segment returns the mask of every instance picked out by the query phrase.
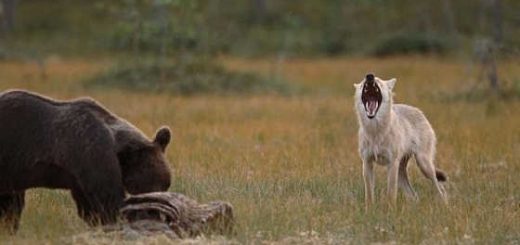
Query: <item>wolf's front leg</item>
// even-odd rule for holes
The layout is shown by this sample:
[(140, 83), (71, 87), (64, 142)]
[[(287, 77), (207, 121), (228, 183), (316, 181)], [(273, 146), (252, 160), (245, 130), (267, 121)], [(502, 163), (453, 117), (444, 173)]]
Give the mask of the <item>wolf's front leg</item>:
[(395, 206), (397, 199), (398, 183), (399, 163), (397, 159), (393, 159), (390, 163), (388, 167), (388, 177), (387, 175), (388, 181), (388, 197), (390, 205)]
[(373, 170), (374, 166), (373, 161), (372, 161), (368, 159), (364, 159), (363, 162), (363, 175), (365, 187), (365, 208), (368, 210), (371, 205), (374, 201), (375, 197), (374, 191), (375, 185), (375, 179)]

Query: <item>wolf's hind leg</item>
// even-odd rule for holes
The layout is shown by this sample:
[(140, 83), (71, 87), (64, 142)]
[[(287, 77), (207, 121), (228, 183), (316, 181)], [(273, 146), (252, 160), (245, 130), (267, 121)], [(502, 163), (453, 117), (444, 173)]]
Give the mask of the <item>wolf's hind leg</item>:
[(416, 154), (415, 157), (418, 165), (423, 174), (432, 181), (437, 191), (441, 198), (442, 198), (443, 202), (447, 204), (447, 196), (445, 191), (443, 187), (439, 182), (436, 175), (436, 171), (435, 167), (433, 163), (432, 157), (425, 154)]
[(408, 162), (410, 158), (410, 155), (406, 155), (401, 158), (399, 166), (399, 173), (398, 182), (399, 186), (403, 191), (407, 199), (414, 200), (412, 201), (416, 201), (418, 200), (418, 196), (416, 192), (414, 190), (409, 181), (407, 171)]

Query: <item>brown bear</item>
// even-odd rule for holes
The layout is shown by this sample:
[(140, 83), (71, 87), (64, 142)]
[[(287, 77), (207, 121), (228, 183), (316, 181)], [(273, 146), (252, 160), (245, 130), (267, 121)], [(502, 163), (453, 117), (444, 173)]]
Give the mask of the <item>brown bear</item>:
[(66, 189), (70, 190), (78, 211), (79, 216), (91, 225), (116, 223), (119, 209), (125, 199), (125, 191), (131, 194), (159, 191), (165, 191), (169, 188), (171, 175), (164, 154), (170, 139), (170, 130), (165, 127), (158, 130), (153, 141), (149, 140), (142, 132), (125, 120), (112, 113), (91, 98), (85, 98), (69, 101), (57, 101), (31, 92), (15, 90), (0, 93), (0, 222), (12, 231), (16, 231), (24, 204), (25, 189), (40, 187)]

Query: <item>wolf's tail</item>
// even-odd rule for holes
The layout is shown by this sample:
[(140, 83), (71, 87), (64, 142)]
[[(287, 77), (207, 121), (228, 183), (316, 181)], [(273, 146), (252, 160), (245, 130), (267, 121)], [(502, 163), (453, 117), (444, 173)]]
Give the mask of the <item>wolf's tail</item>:
[(435, 170), (436, 174), (436, 177), (438, 181), (443, 182), (447, 181), (448, 178), (444, 171), (440, 170), (441, 169), (437, 169)]

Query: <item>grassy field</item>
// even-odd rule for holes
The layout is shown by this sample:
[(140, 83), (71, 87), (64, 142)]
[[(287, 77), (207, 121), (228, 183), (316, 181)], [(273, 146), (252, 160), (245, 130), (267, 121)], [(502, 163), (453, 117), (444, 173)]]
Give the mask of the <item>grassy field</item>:
[[(33, 63), (0, 62), (0, 90), (11, 88), (25, 88), (63, 99), (87, 95), (93, 97), (121, 116), (126, 118), (151, 136), (159, 125), (168, 124), (173, 130), (173, 140), (167, 152), (174, 174), (171, 191), (184, 193), (201, 201), (226, 200), (235, 206), (237, 235), (225, 238), (206, 238), (200, 242), (279, 243), (389, 243), (393, 242), (417, 244), (461, 243), (518, 244), (520, 240), (520, 99), (500, 100), (494, 97), (477, 100), (453, 99), (454, 95), (472, 86), (475, 73), (466, 63), (443, 58), (402, 57), (383, 59), (355, 58), (289, 60), (280, 65), (270, 59), (252, 60), (222, 58), (221, 62), (231, 69), (258, 72), (267, 75), (275, 73), (305, 88), (305, 93), (291, 96), (264, 95), (223, 97), (215, 96), (178, 97), (165, 94), (132, 93), (118, 90), (86, 90), (80, 82), (105, 68), (110, 60), (50, 59), (44, 72)], [(396, 101), (414, 105), (423, 109), (436, 131), (439, 143), (436, 164), (448, 173), (449, 181), (446, 186), (450, 196), (450, 204), (446, 207), (437, 201), (433, 187), (420, 173), (414, 163), (410, 166), (411, 181), (420, 197), (419, 203), (408, 203), (400, 196), (398, 209), (390, 211), (386, 208), (384, 191), (386, 187), (385, 169), (378, 166), (376, 182), (379, 204), (369, 213), (364, 212), (361, 164), (357, 152), (357, 123), (353, 108), (353, 83), (359, 81), (367, 71), (373, 71), (384, 78), (397, 77)], [(30, 190), (19, 233), (15, 236), (0, 235), (0, 241), (23, 244), (75, 242), (82, 243), (113, 243), (121, 240), (116, 236), (78, 237), (88, 229), (77, 216), (73, 203), (66, 191)], [(502, 77), (508, 81), (520, 81), (520, 65), (518, 61), (503, 61), (500, 65)], [(143, 243), (162, 243), (164, 238), (150, 238)]]

